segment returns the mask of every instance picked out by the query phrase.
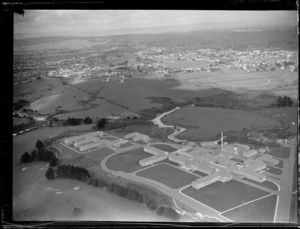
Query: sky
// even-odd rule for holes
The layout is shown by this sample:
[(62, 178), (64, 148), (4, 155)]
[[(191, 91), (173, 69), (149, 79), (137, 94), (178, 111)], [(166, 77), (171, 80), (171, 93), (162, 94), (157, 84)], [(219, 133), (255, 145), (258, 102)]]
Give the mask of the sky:
[(109, 30), (136, 29), (141, 28), (164, 27), (182, 25), (187, 25), (203, 23), (219, 23), (228, 24), (233, 23), (242, 25), (244, 23), (269, 24), (271, 23), (281, 25), (297, 25), (297, 11), (214, 11), (168, 10), (25, 10), (25, 16), (15, 14), (14, 19), (14, 33), (26, 36), (36, 36), (48, 34), (54, 34), (67, 35), (71, 32), (84, 33), (96, 32), (100, 33)]

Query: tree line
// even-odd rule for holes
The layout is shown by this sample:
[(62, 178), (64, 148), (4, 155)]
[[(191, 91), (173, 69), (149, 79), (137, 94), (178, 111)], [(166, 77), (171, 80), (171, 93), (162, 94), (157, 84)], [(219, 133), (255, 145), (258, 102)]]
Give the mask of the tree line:
[(92, 117), (91, 119), (88, 115), (87, 117), (83, 119), (84, 118), (72, 118), (68, 117), (68, 119), (64, 121), (64, 124), (62, 125), (67, 125), (74, 126), (82, 124), (89, 124), (93, 123)]
[(37, 140), (35, 147), (37, 147), (36, 148), (32, 150), (30, 154), (27, 151), (21, 155), (20, 162), (23, 163), (27, 163), (35, 161), (40, 161), (49, 162), (52, 167), (56, 166), (58, 163), (58, 159), (55, 154), (51, 151), (46, 149), (44, 144), (41, 140)]
[(289, 106), (290, 108), (293, 104), (293, 102), (291, 98), (287, 96), (279, 96), (276, 101), (276, 105), (279, 107), (284, 107)]

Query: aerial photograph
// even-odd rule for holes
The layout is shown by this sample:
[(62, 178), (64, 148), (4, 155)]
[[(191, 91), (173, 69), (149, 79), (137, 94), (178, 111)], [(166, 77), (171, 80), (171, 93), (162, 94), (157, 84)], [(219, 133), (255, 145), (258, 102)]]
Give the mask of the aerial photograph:
[(300, 160), (297, 154), (298, 114), (298, 11), (237, 11), (215, 10), (24, 10), (24, 15), (14, 13), (13, 66), (13, 138), (12, 208), (14, 221), (74, 221), (125, 222), (256, 223), (298, 223), (298, 164)]

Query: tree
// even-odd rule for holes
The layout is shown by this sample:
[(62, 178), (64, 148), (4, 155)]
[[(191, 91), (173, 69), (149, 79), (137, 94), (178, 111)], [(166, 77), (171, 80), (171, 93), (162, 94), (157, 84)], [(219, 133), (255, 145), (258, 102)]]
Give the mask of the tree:
[(40, 140), (38, 139), (35, 146), (38, 150), (39, 152), (43, 147), (44, 149), (44, 143)]
[(104, 118), (102, 118), (98, 121), (97, 126), (97, 128), (100, 129), (102, 129), (105, 125), (107, 122), (108, 121)]
[(31, 161), (35, 161), (36, 159), (37, 154), (36, 150), (32, 150), (31, 153)]
[(31, 162), (31, 157), (28, 152), (24, 152), (26, 153), (22, 154), (21, 159), (20, 158), (21, 163), (27, 163)]
[(146, 203), (146, 204), (149, 209), (153, 211), (157, 209), (158, 206), (155, 200), (151, 200)]
[(173, 220), (178, 220), (179, 218), (179, 216), (175, 210), (169, 207), (167, 208), (166, 208), (164, 212), (164, 216), (165, 216)]
[(84, 120), (84, 124), (91, 124), (93, 121), (88, 115)]
[(49, 165), (51, 166), (49, 167), (56, 167), (58, 163), (58, 160), (56, 156), (53, 156), (50, 161)]
[(48, 170), (47, 170), (45, 175), (48, 180), (52, 180), (55, 179), (55, 173), (52, 167), (49, 167)]

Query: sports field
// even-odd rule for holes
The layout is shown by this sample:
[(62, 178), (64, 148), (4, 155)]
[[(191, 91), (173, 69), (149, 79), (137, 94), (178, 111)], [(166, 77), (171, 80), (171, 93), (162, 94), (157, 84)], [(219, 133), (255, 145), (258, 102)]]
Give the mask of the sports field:
[(254, 181), (245, 177), (243, 178), (242, 179), (246, 181), (257, 185), (260, 186), (267, 188), (274, 191), (278, 191), (279, 190), (277, 185), (272, 182), (271, 182), (267, 180), (261, 183)]
[(85, 154), (86, 156), (87, 157), (96, 161), (100, 163), (105, 157), (113, 153), (114, 153), (114, 151), (108, 148), (103, 148), (90, 152), (89, 152)]
[(140, 166), (139, 161), (145, 158), (152, 156), (152, 155), (144, 151), (142, 147), (136, 149), (125, 152), (124, 153), (118, 154), (110, 158), (106, 161), (106, 166), (111, 170), (116, 171), (120, 171), (129, 173), (134, 172), (143, 168), (145, 167)]
[[(222, 212), (247, 202), (261, 197), (271, 194), (267, 192), (245, 184), (235, 180), (232, 180), (225, 183), (218, 181), (211, 184), (200, 189), (195, 189), (191, 186), (183, 190), (182, 189), (182, 193), (187, 195), (194, 199), (215, 209), (218, 211)], [(223, 197), (226, 193), (226, 198)]]
[(235, 222), (273, 222), (274, 218), (275, 211), (277, 199), (277, 195), (274, 195), (274, 194), (256, 201), (250, 203), (231, 210), (222, 214), (224, 216), (234, 221)]
[(143, 170), (135, 174), (138, 176), (144, 177), (153, 180), (157, 181), (173, 189), (177, 189), (181, 187), (190, 183), (198, 178), (198, 177), (189, 173), (185, 172), (182, 170), (178, 169), (166, 164), (159, 164), (157, 165), (149, 168), (145, 170)]
[(268, 154), (281, 159), (289, 159), (290, 153), (290, 148), (288, 147), (278, 147), (280, 148), (275, 148), (269, 149), (272, 151), (268, 152)]
[(176, 148), (171, 146), (167, 144), (152, 144), (150, 145), (158, 149), (165, 151), (169, 153), (173, 152), (177, 150)]

